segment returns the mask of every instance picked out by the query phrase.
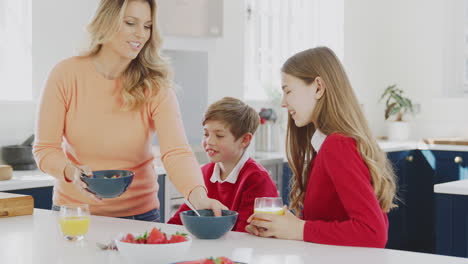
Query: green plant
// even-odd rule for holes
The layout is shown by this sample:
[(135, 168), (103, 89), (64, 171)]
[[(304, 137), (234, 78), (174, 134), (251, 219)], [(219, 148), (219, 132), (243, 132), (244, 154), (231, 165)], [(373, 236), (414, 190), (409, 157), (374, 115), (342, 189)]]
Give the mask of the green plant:
[(408, 98), (403, 96), (404, 91), (398, 88), (396, 84), (394, 84), (387, 87), (381, 97), (379, 101), (386, 100), (385, 119), (386, 121), (392, 116), (396, 115), (395, 121), (403, 121), (403, 115), (408, 112), (413, 113), (413, 106), (412, 101)]

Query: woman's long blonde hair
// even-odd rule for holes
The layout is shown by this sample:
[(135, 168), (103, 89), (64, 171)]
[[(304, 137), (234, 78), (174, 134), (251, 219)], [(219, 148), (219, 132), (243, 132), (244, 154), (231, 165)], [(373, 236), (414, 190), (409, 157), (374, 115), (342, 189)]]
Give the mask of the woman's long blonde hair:
[(313, 134), (317, 128), (325, 134), (340, 133), (356, 140), (358, 150), (370, 171), (372, 185), (376, 196), (382, 210), (386, 212), (397, 205), (393, 202), (396, 198), (396, 183), (394, 171), (384, 152), (380, 149), (369, 128), (363, 113), (342, 65), (332, 50), (326, 47), (318, 47), (300, 52), (288, 59), (282, 66), (282, 72), (300, 78), (307, 84), (311, 84), (319, 75), (323, 80), (326, 87), (324, 95), (318, 100), (313, 112), (312, 117), (317, 127), (312, 123), (303, 127), (297, 127), (289, 114), (286, 139), (286, 147), (287, 157), (293, 173), (292, 187), (290, 197), (292, 209), (299, 213), (303, 204), (310, 171), (310, 166), (314, 151), (310, 143)]
[[(123, 104), (122, 108), (125, 110), (138, 110), (148, 101), (150, 97), (156, 95), (160, 88), (171, 88), (171, 73), (167, 61), (160, 55), (161, 39), (157, 24), (157, 6), (155, 0), (138, 0), (149, 3), (151, 9), (152, 23), (151, 36), (138, 55), (129, 65), (122, 75), (123, 85), (122, 94)], [(103, 44), (110, 39), (119, 31), (122, 24), (125, 10), (129, 2), (137, 0), (101, 0), (94, 17), (87, 28), (90, 39), (89, 49), (81, 54), (83, 56), (93, 56), (99, 53)]]

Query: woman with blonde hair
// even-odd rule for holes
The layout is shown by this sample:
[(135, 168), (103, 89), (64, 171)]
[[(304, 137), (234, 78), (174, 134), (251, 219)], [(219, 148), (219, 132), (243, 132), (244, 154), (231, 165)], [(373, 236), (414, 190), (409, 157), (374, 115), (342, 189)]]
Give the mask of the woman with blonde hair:
[[(199, 166), (187, 142), (176, 97), (171, 85), (171, 78), (168, 66), (160, 55), (161, 40), (157, 27), (156, 13), (157, 9), (155, 0), (101, 0), (95, 15), (88, 28), (91, 46), (84, 54), (63, 60), (52, 69), (42, 92), (36, 127), (36, 140), (33, 150), (39, 169), (56, 178), (53, 199), (53, 209), (57, 209), (59, 205), (70, 203), (88, 203), (92, 214), (152, 221), (159, 221), (159, 202), (156, 194), (159, 188), (153, 164), (154, 159), (151, 148), (153, 137), (157, 133), (163, 163), (168, 175), (179, 191), (197, 208), (209, 208), (219, 215), (221, 209), (227, 208), (217, 201), (208, 198)], [(80, 178), (80, 171), (106, 170), (104, 169), (124, 169), (133, 171), (135, 176), (128, 190), (119, 197), (110, 199), (100, 199), (88, 191)]]
[(299, 218), (286, 209), (283, 216), (253, 214), (249, 219), (250, 224), (247, 228), (248, 232), (258, 236), (300, 240), (317, 243), (337, 245), (371, 247), (385, 247), (387, 241), (388, 221), (386, 213), (394, 206), (396, 188), (394, 172), (385, 154), (379, 147), (368, 126), (344, 69), (339, 60), (331, 49), (324, 47), (318, 47), (297, 53), (286, 61), (282, 68), (282, 87), (283, 91), (282, 106), (287, 108), (289, 114), (286, 143), (287, 157), (293, 173), (290, 207), (295, 211)]

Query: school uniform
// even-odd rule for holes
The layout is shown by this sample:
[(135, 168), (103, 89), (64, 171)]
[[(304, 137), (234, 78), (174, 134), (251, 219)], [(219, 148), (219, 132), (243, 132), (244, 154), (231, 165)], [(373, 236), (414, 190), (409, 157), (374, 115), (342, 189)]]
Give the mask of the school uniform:
[[(256, 197), (278, 197), (277, 187), (266, 170), (263, 166), (259, 164), (248, 155), (246, 150), (243, 155), (232, 171), (225, 180), (220, 179), (221, 171), (218, 163), (209, 163), (203, 166), (202, 170), (206, 187), (208, 191), (208, 196), (221, 202), (231, 210), (239, 212), (237, 221), (232, 230), (234, 231), (245, 232), (245, 226), (248, 225), (247, 220), (253, 213), (254, 207), (254, 201)], [(184, 203), (172, 218), (167, 222), (170, 224), (182, 224), (180, 217), (180, 213), (191, 209)]]
[(305, 194), (302, 217), (306, 222), (304, 228), (304, 241), (324, 244), (384, 248), (387, 242), (388, 222), (386, 213), (382, 211), (371, 183), (370, 171), (358, 151), (356, 141), (349, 137), (336, 133), (325, 135), (317, 129), (312, 138), (311, 143), (316, 153), (311, 163), (311, 168)]

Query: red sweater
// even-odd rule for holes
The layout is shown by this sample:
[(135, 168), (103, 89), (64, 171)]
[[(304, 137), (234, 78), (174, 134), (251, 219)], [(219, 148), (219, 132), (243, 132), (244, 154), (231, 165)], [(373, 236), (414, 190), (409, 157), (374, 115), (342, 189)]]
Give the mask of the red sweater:
[[(278, 193), (275, 184), (264, 167), (257, 163), (250, 157), (240, 171), (236, 183), (234, 184), (228, 182), (218, 183), (220, 182), (212, 183), (210, 179), (213, 173), (215, 163), (209, 163), (203, 166), (202, 170), (209, 197), (217, 200), (227, 206), (230, 210), (237, 211), (239, 215), (236, 223), (232, 230), (234, 231), (245, 232), (245, 227), (248, 223), (247, 222), (248, 217), (253, 214), (254, 204), (255, 197), (277, 197)], [(180, 212), (190, 210), (186, 204), (183, 204), (175, 214), (168, 222), (170, 224), (182, 224), (180, 217)]]
[(354, 139), (338, 134), (331, 134), (326, 138), (312, 162), (302, 214), (306, 222), (304, 228), (304, 241), (325, 244), (384, 248), (387, 242), (388, 222), (387, 215), (381, 209), (371, 184), (370, 173), (365, 163), (359, 153)]

